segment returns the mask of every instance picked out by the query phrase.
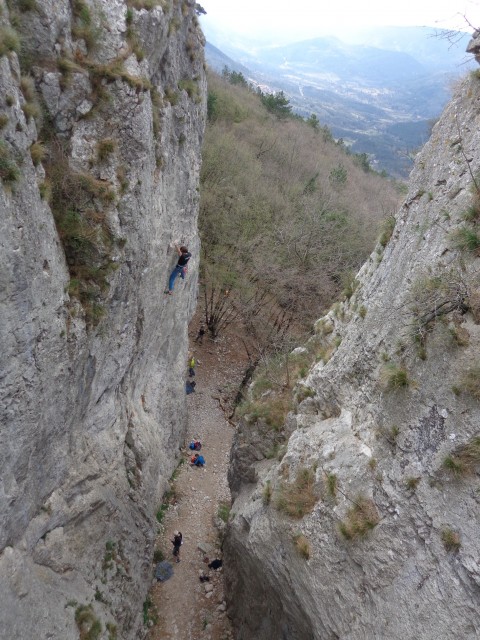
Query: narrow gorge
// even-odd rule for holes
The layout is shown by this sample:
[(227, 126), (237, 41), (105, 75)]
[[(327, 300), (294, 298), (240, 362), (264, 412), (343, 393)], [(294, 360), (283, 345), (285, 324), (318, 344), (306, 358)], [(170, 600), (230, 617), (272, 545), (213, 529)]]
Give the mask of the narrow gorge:
[[(201, 154), (207, 113), (205, 42), (197, 17), (204, 9), (192, 0), (0, 0), (0, 568), (0, 636), (5, 639), (106, 640), (146, 638), (142, 608), (152, 584), (157, 510), (181, 457), (187, 426), (185, 378), (189, 325), (198, 303), (200, 247), (198, 232)], [(403, 204), (388, 221), (374, 251), (337, 303), (317, 322), (311, 337), (282, 360), (261, 365), (238, 407), (228, 480), (233, 500), (223, 542), (226, 606), (236, 640), (471, 640), (480, 636), (480, 541), (478, 535), (480, 492), (480, 272), (480, 73), (474, 72), (462, 81), (415, 162)], [(185, 243), (193, 254), (185, 282), (177, 279), (173, 297), (164, 294), (176, 258), (175, 243)], [(211, 378), (211, 391), (228, 383), (230, 351), (216, 352), (226, 359)], [(316, 189), (316, 175), (305, 187), (305, 193)], [(279, 382), (284, 365), (289, 384)]]

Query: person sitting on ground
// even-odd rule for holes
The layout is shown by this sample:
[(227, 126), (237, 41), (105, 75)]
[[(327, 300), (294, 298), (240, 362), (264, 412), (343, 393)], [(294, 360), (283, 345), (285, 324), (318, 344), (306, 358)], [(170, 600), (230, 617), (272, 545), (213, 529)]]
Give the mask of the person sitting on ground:
[(194, 381), (187, 380), (186, 383), (185, 387), (186, 389), (186, 394), (188, 395), (194, 392), (195, 392), (196, 382)]
[(197, 453), (191, 458), (191, 464), (194, 466), (203, 467), (205, 464), (205, 460), (203, 456)]
[(170, 276), (169, 281), (168, 290), (164, 291), (167, 294), (172, 296), (173, 292), (175, 281), (179, 274), (184, 281), (188, 262), (191, 257), (191, 254), (186, 246), (179, 246), (175, 243), (175, 248), (179, 256), (177, 263), (175, 267)]
[(198, 451), (200, 450), (202, 446), (200, 441), (198, 439), (194, 439), (189, 445), (190, 450), (194, 450)]

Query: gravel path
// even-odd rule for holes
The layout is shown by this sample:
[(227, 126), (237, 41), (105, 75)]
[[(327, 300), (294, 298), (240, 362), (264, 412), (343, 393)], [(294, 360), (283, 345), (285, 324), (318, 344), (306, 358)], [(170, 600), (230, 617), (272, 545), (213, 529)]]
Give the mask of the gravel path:
[[(195, 436), (202, 441), (201, 454), (205, 457), (206, 465), (203, 469), (190, 466), (189, 461), (191, 451), (186, 447), (175, 485), (175, 503), (167, 511), (164, 520), (164, 530), (157, 540), (157, 548), (162, 550), (166, 559), (173, 562), (174, 574), (170, 579), (163, 583), (155, 583), (150, 592), (152, 605), (150, 612), (158, 615), (158, 621), (148, 634), (148, 640), (230, 640), (233, 635), (225, 610), (222, 569), (210, 571), (205, 560), (221, 559), (221, 543), (219, 529), (223, 524), (218, 515), (219, 505), (230, 505), (230, 494), (227, 482), (227, 470), (234, 429), (227, 419), (221, 406), (228, 408), (240, 384), (246, 365), (246, 356), (239, 337), (233, 330), (214, 344), (206, 338), (202, 346), (191, 343), (197, 361), (196, 372), (196, 392), (188, 396), (189, 419), (187, 445)], [(183, 541), (178, 564), (173, 561), (171, 540), (175, 531), (182, 531)], [(201, 571), (210, 577), (208, 582), (200, 582)], [(198, 321), (193, 323), (196, 333)]]

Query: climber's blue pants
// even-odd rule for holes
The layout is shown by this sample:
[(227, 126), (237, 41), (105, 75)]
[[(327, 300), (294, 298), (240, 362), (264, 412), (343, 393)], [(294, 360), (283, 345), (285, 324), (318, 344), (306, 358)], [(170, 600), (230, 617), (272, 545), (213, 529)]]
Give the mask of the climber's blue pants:
[(184, 267), (180, 266), (177, 265), (172, 272), (169, 279), (169, 291), (173, 291), (175, 281), (178, 275), (180, 275), (183, 280), (185, 277), (184, 271)]

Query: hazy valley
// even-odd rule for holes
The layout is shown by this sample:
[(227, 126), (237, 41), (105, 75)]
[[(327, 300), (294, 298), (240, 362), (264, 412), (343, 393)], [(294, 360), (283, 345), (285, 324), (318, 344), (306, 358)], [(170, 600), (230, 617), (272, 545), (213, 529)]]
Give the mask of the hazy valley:
[(427, 27), (401, 28), (377, 29), (360, 35), (358, 39), (369, 44), (348, 44), (336, 38), (326, 37), (275, 47), (260, 46), (237, 40), (228, 40), (219, 33), (207, 32), (206, 58), (209, 64), (219, 72), (226, 66), (242, 72), (250, 81), (268, 92), (284, 91), (297, 113), (305, 118), (314, 112), (322, 123), (330, 128), (335, 138), (343, 140), (353, 153), (367, 153), (374, 168), (398, 177), (406, 178), (412, 167), (412, 156), (427, 141), (432, 124), (439, 116), (450, 96), (454, 82), (472, 68), (471, 57), (464, 53), (470, 36), (466, 34), (451, 39), (446, 31), (435, 33)]

